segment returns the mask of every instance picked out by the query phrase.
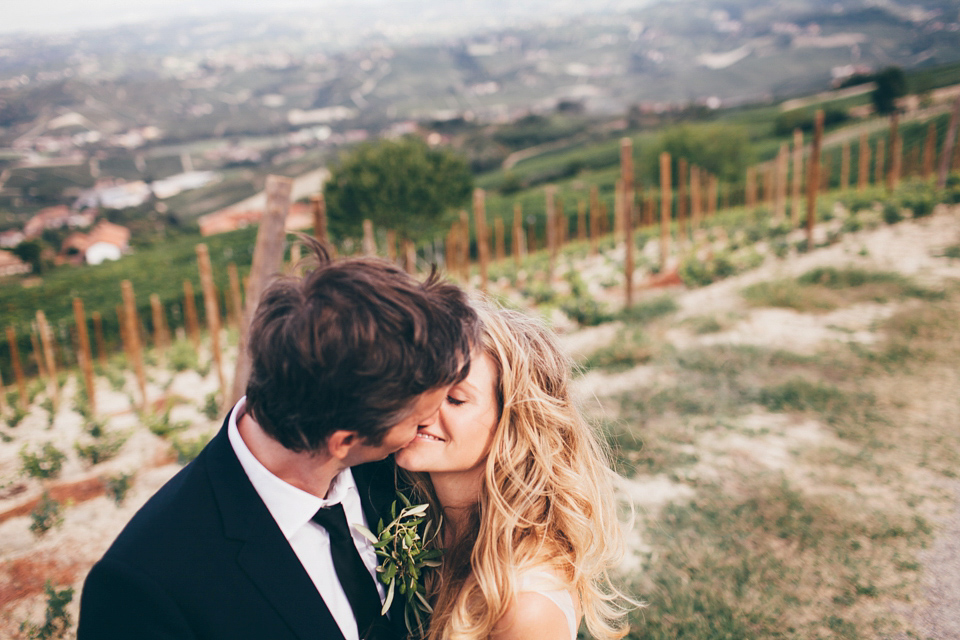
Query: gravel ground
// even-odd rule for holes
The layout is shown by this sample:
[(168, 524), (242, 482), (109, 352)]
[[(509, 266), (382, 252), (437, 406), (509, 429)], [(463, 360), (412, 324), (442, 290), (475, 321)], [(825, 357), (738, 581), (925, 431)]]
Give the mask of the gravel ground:
[(949, 486), (955, 497), (955, 509), (940, 523), (940, 531), (931, 547), (920, 554), (920, 558), (923, 565), (923, 576), (922, 580), (926, 602), (919, 603), (911, 615), (923, 637), (938, 640), (951, 640), (960, 639), (960, 481), (952, 481)]

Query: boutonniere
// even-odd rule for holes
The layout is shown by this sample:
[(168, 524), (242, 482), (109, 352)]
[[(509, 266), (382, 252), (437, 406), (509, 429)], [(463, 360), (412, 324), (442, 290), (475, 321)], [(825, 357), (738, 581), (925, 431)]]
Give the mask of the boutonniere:
[(409, 499), (398, 491), (398, 496), (404, 507), (397, 513), (397, 500), (392, 503), (390, 514), (392, 520), (385, 525), (382, 518), (379, 522), (376, 535), (361, 525), (352, 525), (371, 542), (381, 560), (377, 570), (380, 581), (387, 587), (386, 595), (381, 614), (385, 614), (398, 595), (406, 598), (404, 610), (404, 620), (407, 631), (421, 638), (426, 630), (426, 623), (432, 608), (426, 598), (423, 577), (424, 569), (439, 567), (442, 550), (426, 548), (438, 534), (439, 526), (426, 518), (427, 504), (412, 505)]

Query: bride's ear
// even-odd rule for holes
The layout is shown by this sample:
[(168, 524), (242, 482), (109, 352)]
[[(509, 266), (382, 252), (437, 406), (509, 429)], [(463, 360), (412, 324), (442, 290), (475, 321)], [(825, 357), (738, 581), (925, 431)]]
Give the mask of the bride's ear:
[(327, 451), (332, 458), (342, 461), (346, 459), (359, 440), (359, 436), (356, 431), (342, 430), (336, 430), (328, 438), (326, 444)]

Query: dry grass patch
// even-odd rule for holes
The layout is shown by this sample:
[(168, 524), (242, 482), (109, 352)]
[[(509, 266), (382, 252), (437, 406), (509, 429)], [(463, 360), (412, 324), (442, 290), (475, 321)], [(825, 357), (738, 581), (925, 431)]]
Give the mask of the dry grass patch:
[(804, 313), (824, 313), (849, 305), (866, 302), (884, 303), (906, 297), (930, 300), (942, 298), (944, 293), (921, 287), (899, 273), (879, 271), (871, 271), (849, 267), (841, 269), (833, 267), (818, 267), (794, 279), (783, 279), (758, 283), (743, 289), (743, 297), (753, 307), (772, 307), (789, 308)]
[(930, 538), (931, 530), (926, 521), (894, 510), (866, 510), (843, 498), (805, 495), (780, 478), (756, 477), (740, 478), (734, 486), (702, 485), (695, 500), (666, 507), (648, 535), (655, 552), (646, 565), (637, 589), (651, 605), (636, 616), (634, 638), (804, 638), (821, 637), (868, 638), (904, 630), (900, 624), (875, 605), (879, 600), (903, 598), (917, 579), (912, 549)]

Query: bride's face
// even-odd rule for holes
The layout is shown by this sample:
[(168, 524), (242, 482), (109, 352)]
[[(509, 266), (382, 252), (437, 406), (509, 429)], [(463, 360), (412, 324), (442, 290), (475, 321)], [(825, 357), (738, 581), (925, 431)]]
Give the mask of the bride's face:
[(413, 471), (428, 472), (436, 478), (436, 474), (450, 475), (459, 474), (479, 477), (486, 459), (499, 414), (499, 409), (495, 391), (496, 369), (490, 357), (485, 353), (472, 355), (469, 375), (464, 380), (452, 387), (443, 401), (436, 420), (419, 428), (417, 435), (411, 443), (396, 453), (396, 462), (400, 467)]

